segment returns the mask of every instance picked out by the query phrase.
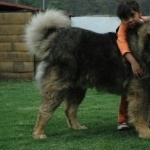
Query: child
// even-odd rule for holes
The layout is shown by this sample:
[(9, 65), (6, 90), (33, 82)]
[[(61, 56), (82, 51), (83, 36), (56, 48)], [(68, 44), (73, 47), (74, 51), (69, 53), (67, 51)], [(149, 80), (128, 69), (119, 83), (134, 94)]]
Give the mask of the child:
[[(139, 77), (143, 76), (143, 71), (138, 61), (135, 59), (130, 50), (126, 39), (126, 32), (128, 28), (134, 28), (135, 24), (138, 23), (143, 23), (148, 21), (150, 20), (146, 17), (140, 16), (142, 15), (141, 11), (137, 2), (133, 0), (127, 1), (128, 0), (123, 0), (119, 5), (117, 9), (117, 14), (121, 21), (121, 23), (119, 27), (117, 32), (118, 36), (117, 41), (118, 46), (123, 57), (130, 63), (132, 70), (133, 74), (135, 77)], [(125, 96), (122, 96), (119, 108), (118, 121), (118, 130), (122, 130), (129, 129), (128, 121), (127, 108), (128, 104), (126, 100)]]

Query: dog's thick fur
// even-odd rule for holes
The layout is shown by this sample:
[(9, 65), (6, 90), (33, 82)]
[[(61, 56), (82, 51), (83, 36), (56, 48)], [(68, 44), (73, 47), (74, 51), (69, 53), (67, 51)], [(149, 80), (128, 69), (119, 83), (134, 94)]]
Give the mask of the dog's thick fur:
[[(129, 102), (129, 115), (132, 122), (134, 122), (140, 137), (146, 138), (150, 138), (150, 131), (148, 127), (148, 123), (150, 118), (150, 102), (149, 97), (150, 83), (149, 71), (150, 49), (149, 38), (148, 34), (150, 34), (150, 23), (137, 28), (137, 31), (128, 31), (128, 38), (129, 44), (135, 56), (140, 62), (145, 72), (145, 76), (139, 79), (134, 78), (129, 70), (128, 74), (130, 74), (130, 78), (126, 80), (126, 76), (127, 72), (122, 61), (122, 58), (119, 52), (116, 42), (116, 34), (114, 33), (99, 34), (94, 32), (78, 28), (72, 28), (70, 19), (61, 11), (47, 10), (46, 12), (42, 12), (32, 18), (25, 30), (25, 40), (29, 51), (34, 55), (41, 60), (40, 64), (38, 66), (36, 76), (36, 80), (42, 94), (43, 100), (39, 110), (39, 115), (33, 134), (34, 138), (45, 138), (46, 136), (44, 132), (45, 125), (52, 116), (56, 108), (64, 101), (65, 105), (65, 112), (69, 126), (75, 129), (86, 129), (86, 127), (79, 124), (77, 120), (77, 113), (79, 105), (84, 98), (87, 88), (92, 88), (94, 87), (99, 90), (104, 90), (111, 92), (123, 93), (126, 95)], [(128, 81), (124, 87), (123, 84), (125, 81)]]

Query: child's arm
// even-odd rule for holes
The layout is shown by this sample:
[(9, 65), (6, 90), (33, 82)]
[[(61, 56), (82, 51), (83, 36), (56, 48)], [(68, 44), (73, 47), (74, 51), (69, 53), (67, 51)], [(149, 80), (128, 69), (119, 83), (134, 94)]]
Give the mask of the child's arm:
[(140, 65), (134, 57), (130, 51), (126, 38), (127, 35), (126, 34), (127, 27), (123, 24), (121, 24), (119, 28), (118, 33), (117, 43), (120, 51), (122, 55), (123, 56), (128, 60), (131, 65), (132, 71), (134, 75), (134, 76), (139, 77), (143, 75), (143, 73), (142, 69)]
[(125, 53), (124, 56), (130, 63), (131, 65), (132, 71), (134, 75), (134, 76), (139, 77), (143, 76), (143, 74), (144, 74), (142, 69), (140, 65), (137, 60), (136, 60), (132, 54), (133, 53), (127, 52), (129, 53)]

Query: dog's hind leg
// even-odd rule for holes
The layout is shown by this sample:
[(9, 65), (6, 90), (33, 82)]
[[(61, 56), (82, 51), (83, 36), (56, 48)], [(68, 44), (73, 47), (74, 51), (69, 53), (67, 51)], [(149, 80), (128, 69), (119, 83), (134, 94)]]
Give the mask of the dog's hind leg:
[(49, 90), (46, 97), (44, 94), (44, 98), (42, 103), (39, 109), (39, 115), (37, 121), (37, 122), (34, 129), (33, 136), (36, 140), (38, 138), (42, 139), (47, 137), (46, 136), (44, 132), (44, 127), (45, 129), (46, 124), (51, 118), (56, 108), (60, 105), (62, 101), (56, 99), (55, 96), (53, 98), (52, 94), (53, 96), (53, 92), (49, 92), (51, 91)]
[(71, 88), (73, 89), (69, 89), (68, 94), (65, 100), (65, 113), (67, 118), (67, 122), (68, 126), (74, 129), (87, 129), (87, 127), (85, 126), (80, 125), (77, 120), (77, 112), (80, 104), (83, 100), (85, 96), (86, 91), (85, 89), (77, 88)]
[(43, 100), (41, 105), (39, 109), (39, 116), (36, 124), (34, 130), (33, 134), (33, 138), (37, 139), (40, 138), (46, 138), (46, 136), (44, 132), (44, 127), (45, 129), (46, 124), (51, 118), (53, 114), (57, 107), (61, 104), (64, 99), (66, 93), (66, 89), (68, 89), (69, 83), (65, 83), (58, 79), (56, 74), (53, 73), (53, 75), (49, 74), (49, 76), (43, 81), (41, 89), (43, 97)]

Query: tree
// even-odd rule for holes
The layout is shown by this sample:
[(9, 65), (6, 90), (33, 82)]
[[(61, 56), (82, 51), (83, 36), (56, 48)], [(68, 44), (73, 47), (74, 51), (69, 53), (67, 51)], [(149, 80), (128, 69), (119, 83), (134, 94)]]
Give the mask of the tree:
[[(45, 8), (55, 8), (59, 9), (64, 10), (67, 12), (76, 16), (85, 15), (104, 15), (102, 14), (116, 15), (116, 11), (118, 3), (122, 0), (76, 0), (78, 1), (70, 0), (45, 0)], [(35, 0), (37, 1), (29, 0), (5, 0), (5, 1), (17, 3), (34, 7), (42, 8), (42, 1), (44, 0)], [(140, 5), (144, 15), (150, 15), (150, 9), (149, 0), (137, 0), (137, 1)]]

